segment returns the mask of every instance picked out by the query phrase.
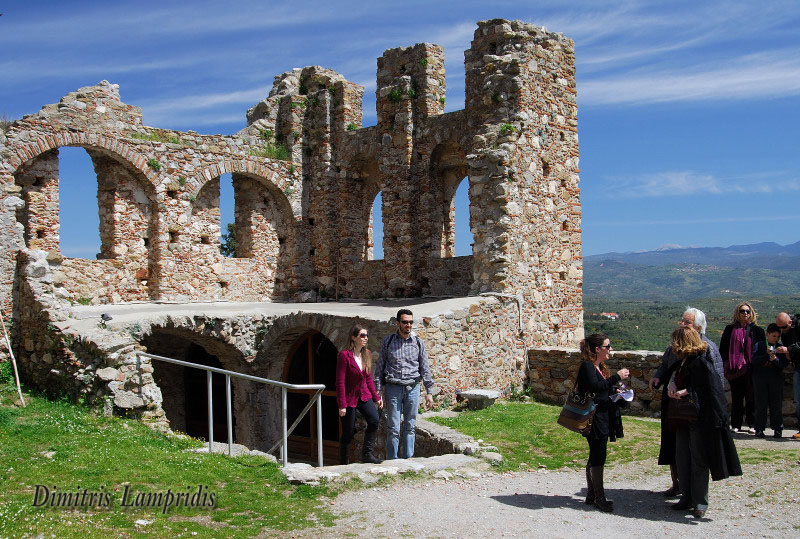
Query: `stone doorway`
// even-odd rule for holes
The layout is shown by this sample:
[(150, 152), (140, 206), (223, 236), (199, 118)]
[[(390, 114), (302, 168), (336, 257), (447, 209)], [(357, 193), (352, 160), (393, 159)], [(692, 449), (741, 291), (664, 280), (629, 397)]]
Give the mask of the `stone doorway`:
[[(207, 440), (209, 432), (207, 374), (204, 370), (184, 367), (183, 371), (186, 423), (186, 433), (193, 437)], [(213, 436), (215, 441), (227, 442), (227, 414), (225, 376), (217, 373), (212, 373)], [(218, 358), (208, 352), (199, 345), (191, 344), (186, 351), (185, 360), (190, 362), (218, 368), (223, 368)], [(232, 383), (230, 400), (234, 401), (234, 389)], [(235, 429), (235, 415), (232, 416), (234, 431)]]
[[(154, 360), (153, 365), (153, 377), (163, 396), (162, 407), (172, 429), (206, 441), (209, 433), (208, 416), (207, 383), (206, 371)], [(142, 341), (149, 353), (207, 366), (237, 371), (237, 363), (226, 349), (211, 339), (201, 337), (201, 342), (192, 342), (190, 335), (181, 335), (174, 331), (158, 329), (152, 334), (144, 337)], [(232, 404), (234, 441), (246, 445), (253, 442), (249, 437), (252, 429), (248, 412), (237, 399), (241, 400), (249, 391), (234, 377), (231, 381), (231, 398)], [(212, 373), (213, 434), (216, 442), (228, 442), (225, 381), (224, 375)]]
[[(298, 338), (290, 349), (286, 362), (283, 378), (285, 382), (296, 384), (324, 384), (326, 388), (322, 395), (322, 422), (323, 456), (325, 465), (338, 464), (338, 453), (340, 430), (340, 424), (336, 400), (335, 373), (338, 350), (323, 334), (315, 330), (310, 330)], [(316, 406), (313, 406), (300, 422), (289, 439), (289, 458), (293, 460), (317, 462)], [(314, 391), (287, 390), (288, 425), (292, 424), (312, 396)]]

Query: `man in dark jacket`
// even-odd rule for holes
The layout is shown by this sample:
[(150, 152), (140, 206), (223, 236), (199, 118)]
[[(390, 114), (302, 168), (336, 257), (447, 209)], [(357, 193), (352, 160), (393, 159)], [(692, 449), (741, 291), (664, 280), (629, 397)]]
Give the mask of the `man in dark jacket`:
[(800, 440), (800, 332), (800, 328), (796, 322), (785, 312), (781, 312), (776, 319), (776, 323), (781, 332), (781, 341), (783, 345), (775, 350), (776, 353), (781, 354), (788, 352), (792, 363), (794, 367), (793, 380), (793, 393), (796, 417), (798, 424), (798, 431), (792, 438)]

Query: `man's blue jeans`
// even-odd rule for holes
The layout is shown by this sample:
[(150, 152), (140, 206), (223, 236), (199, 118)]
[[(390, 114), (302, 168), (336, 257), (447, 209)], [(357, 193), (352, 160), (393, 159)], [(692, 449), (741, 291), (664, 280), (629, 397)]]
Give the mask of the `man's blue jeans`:
[(386, 453), (386, 461), (398, 458), (398, 451), (400, 443), (401, 413), (403, 417), (401, 458), (413, 458), (415, 439), (415, 427), (420, 397), (420, 390), (419, 383), (409, 386), (389, 384), (384, 385), (385, 405), (387, 417)]

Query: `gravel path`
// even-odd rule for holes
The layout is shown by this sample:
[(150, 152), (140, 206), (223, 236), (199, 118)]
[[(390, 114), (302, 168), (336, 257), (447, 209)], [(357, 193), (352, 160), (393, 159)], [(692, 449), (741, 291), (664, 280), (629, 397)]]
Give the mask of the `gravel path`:
[(658, 492), (669, 486), (668, 469), (649, 461), (615, 466), (606, 469), (606, 495), (615, 501), (615, 513), (606, 514), (583, 504), (585, 480), (583, 471), (551, 471), (543, 470), (485, 475), (479, 478), (429, 479), (422, 481), (400, 481), (390, 486), (343, 493), (330, 506), (341, 517), (336, 527), (316, 530), (307, 536), (452, 537), (507, 536), (512, 537), (573, 537), (585, 534), (628, 537), (655, 536), (723, 536), (800, 537), (800, 443), (785, 438), (780, 441), (754, 439), (749, 436), (737, 435), (737, 447), (763, 450), (794, 449), (799, 451), (783, 452), (774, 460), (758, 464), (743, 464), (744, 476), (710, 483), (709, 509), (704, 519), (696, 519), (685, 513), (671, 510), (668, 501)]

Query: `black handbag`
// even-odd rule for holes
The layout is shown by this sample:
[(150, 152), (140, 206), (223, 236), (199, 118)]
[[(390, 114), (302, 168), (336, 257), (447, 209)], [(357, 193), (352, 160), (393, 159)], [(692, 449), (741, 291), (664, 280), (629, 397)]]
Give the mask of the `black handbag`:
[(680, 399), (669, 398), (667, 409), (667, 421), (669, 426), (674, 430), (685, 427), (698, 419), (698, 410), (693, 400), (687, 395)]

